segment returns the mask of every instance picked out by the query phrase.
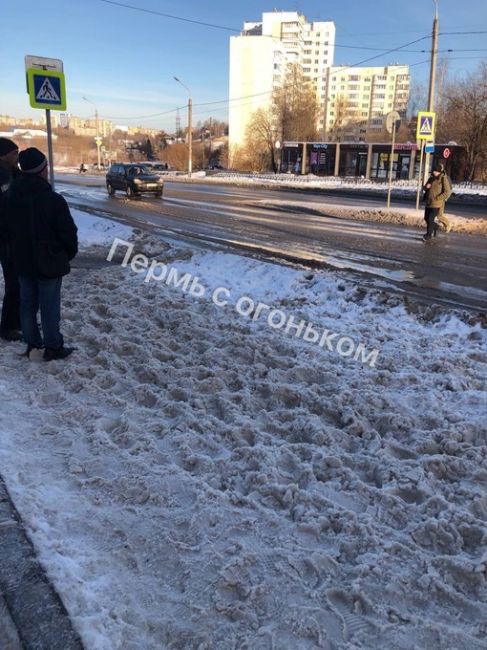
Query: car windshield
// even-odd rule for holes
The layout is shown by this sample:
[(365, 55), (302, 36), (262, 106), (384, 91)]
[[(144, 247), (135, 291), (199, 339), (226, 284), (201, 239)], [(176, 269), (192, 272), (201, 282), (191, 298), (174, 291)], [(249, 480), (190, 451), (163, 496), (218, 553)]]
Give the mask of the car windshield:
[(151, 170), (147, 167), (139, 165), (135, 166), (136, 165), (129, 167), (128, 174), (130, 176), (138, 176), (144, 174), (150, 174)]

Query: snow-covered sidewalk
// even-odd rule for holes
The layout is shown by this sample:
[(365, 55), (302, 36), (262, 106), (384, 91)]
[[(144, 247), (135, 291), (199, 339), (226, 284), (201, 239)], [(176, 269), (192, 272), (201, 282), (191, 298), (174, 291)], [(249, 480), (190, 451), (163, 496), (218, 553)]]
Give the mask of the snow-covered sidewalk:
[(64, 282), (64, 337), (79, 349), (67, 362), (35, 363), (18, 358), (15, 344), (0, 347), (2, 394), (0, 468), (45, 567), (61, 595), (88, 650), (231, 649), (421, 650), (486, 649), (487, 591), (487, 467), (485, 378), (487, 369), (486, 338), (480, 323), (430, 308), (404, 304), (400, 298), (362, 288), (334, 271), (311, 272), (133, 234), (135, 249), (196, 278), (210, 290), (225, 286), (233, 298), (242, 295), (380, 350), (376, 367), (335, 353), (240, 314), (163, 282), (143, 282), (143, 276), (115, 263), (103, 265), (113, 237), (131, 237), (128, 229), (76, 212), (90, 265), (79, 265)]

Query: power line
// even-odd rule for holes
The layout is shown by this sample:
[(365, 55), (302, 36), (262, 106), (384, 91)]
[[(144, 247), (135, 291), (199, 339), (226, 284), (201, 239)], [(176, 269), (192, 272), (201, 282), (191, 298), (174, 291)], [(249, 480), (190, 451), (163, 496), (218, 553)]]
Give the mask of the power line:
[[(334, 47), (341, 48), (362, 50), (366, 50), (382, 52), (388, 51), (384, 48), (369, 47), (338, 44), (334, 43)], [(450, 48), (442, 50), (438, 50), (439, 53), (452, 52), (487, 51), (487, 48), (469, 49), (457, 49)], [(428, 50), (402, 49), (402, 52), (415, 53), (425, 53), (430, 51)]]
[(440, 32), (439, 36), (450, 35), (476, 35), (487, 34), (487, 30), (483, 31), (466, 31), (446, 32)]
[[(356, 63), (344, 67), (340, 66), (335, 66), (341, 68), (338, 72), (341, 73), (348, 69), (362, 65), (362, 64), (381, 57), (387, 54), (400, 50), (430, 37), (428, 35), (402, 45), (385, 51)], [(223, 100), (219, 100), (214, 102), (209, 102), (193, 104), (193, 107), (227, 103), (249, 99), (272, 94), (273, 90), (257, 93), (236, 98), (231, 98)], [(124, 119), (146, 119), (154, 117), (159, 117), (176, 111), (185, 108), (185, 105), (173, 109), (159, 113), (130, 117), (109, 117), (109, 119), (115, 119), (119, 120)], [(285, 89), (292, 86), (285, 86), (281, 89)], [(107, 3), (110, 0), (100, 0)]]
[(178, 111), (180, 109), (186, 108), (186, 104), (182, 106), (178, 107), (162, 112), (137, 116), (105, 116), (105, 119), (118, 120), (144, 119), (147, 118), (158, 117)]
[(160, 16), (174, 20), (190, 23), (222, 30), (234, 32), (241, 32), (239, 30), (225, 26), (204, 22), (164, 13), (135, 6), (113, 1), (115, 0), (99, 0), (107, 4), (125, 8), (144, 13)]

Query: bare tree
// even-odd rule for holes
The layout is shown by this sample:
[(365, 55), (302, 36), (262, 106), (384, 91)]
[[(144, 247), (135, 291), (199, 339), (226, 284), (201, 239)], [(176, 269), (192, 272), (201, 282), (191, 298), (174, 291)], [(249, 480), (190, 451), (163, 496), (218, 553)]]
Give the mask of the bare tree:
[(314, 141), (317, 136), (317, 126), (319, 110), (316, 97), (316, 91), (312, 83), (303, 73), (299, 65), (293, 63), (289, 68), (282, 87), (274, 91), (272, 99), (272, 107), (271, 112), (277, 132), (283, 140), (306, 141)]
[(330, 132), (330, 138), (339, 142), (348, 126), (350, 128), (347, 117), (349, 102), (347, 96), (343, 94), (338, 94), (334, 103), (334, 120)]
[(408, 114), (412, 117), (416, 117), (418, 112), (423, 111), (427, 109), (427, 100), (428, 94), (426, 85), (423, 83), (416, 82), (411, 84), (408, 107)]
[(477, 176), (483, 176), (487, 163), (487, 62), (482, 62), (477, 70), (462, 80), (450, 83), (445, 88), (443, 101), (439, 113), (437, 136), (439, 140), (445, 142), (454, 141), (466, 147), (466, 164), (465, 175), (468, 180), (472, 180)]
[(277, 168), (275, 144), (279, 136), (278, 128), (270, 110), (262, 109), (255, 111), (247, 128), (247, 145), (260, 156), (261, 166), (269, 167), (269, 162), (272, 169), (276, 174)]

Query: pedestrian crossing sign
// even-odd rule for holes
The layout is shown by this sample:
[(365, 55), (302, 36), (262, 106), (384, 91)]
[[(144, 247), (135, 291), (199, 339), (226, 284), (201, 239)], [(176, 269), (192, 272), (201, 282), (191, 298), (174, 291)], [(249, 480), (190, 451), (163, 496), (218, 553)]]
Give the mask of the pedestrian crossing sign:
[(436, 113), (432, 112), (418, 112), (417, 125), (416, 140), (425, 140), (430, 141), (434, 140), (435, 126)]
[(31, 107), (36, 108), (55, 110), (66, 110), (67, 105), (66, 101), (65, 80), (63, 72), (49, 70), (27, 69), (27, 80)]

